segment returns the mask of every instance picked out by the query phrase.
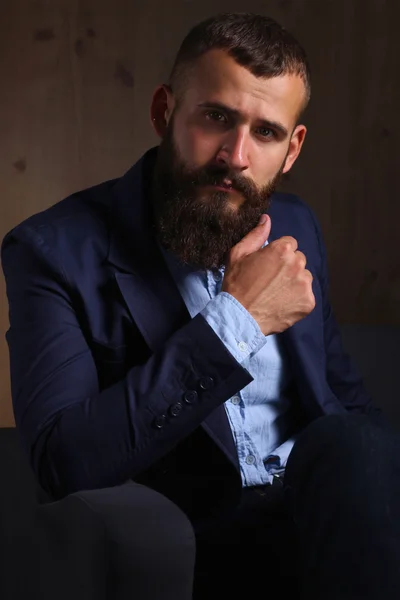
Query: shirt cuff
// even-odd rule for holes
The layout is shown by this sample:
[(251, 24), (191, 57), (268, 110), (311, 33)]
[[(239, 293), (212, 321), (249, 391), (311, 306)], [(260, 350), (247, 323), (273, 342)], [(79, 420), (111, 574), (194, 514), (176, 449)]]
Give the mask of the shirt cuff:
[(210, 300), (201, 313), (235, 359), (240, 363), (252, 356), (264, 346), (267, 340), (256, 321), (250, 314), (233, 296), (226, 292), (220, 292), (214, 299)]

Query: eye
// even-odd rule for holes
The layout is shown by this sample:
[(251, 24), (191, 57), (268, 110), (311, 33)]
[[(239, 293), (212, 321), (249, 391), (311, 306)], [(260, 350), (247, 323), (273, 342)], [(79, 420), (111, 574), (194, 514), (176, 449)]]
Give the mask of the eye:
[(259, 128), (258, 131), (260, 136), (266, 139), (273, 138), (277, 137), (276, 136), (275, 131), (269, 128)]
[(219, 123), (224, 123), (228, 122), (224, 114), (218, 111), (214, 110), (210, 111), (207, 111), (205, 114), (206, 119), (210, 121), (213, 121)]

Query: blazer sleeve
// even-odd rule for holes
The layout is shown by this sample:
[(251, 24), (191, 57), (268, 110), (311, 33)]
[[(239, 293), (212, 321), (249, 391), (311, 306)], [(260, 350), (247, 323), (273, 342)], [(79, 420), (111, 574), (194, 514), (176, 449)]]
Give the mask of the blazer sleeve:
[(318, 241), (321, 259), (319, 273), (319, 280), (322, 292), (323, 303), (324, 337), (326, 357), (326, 375), (329, 386), (344, 407), (350, 412), (367, 414), (371, 416), (379, 416), (383, 413), (373, 402), (364, 387), (363, 382), (349, 356), (345, 351), (343, 347), (340, 331), (332, 309), (329, 297), (329, 282), (326, 249), (321, 229), (314, 212), (309, 208), (314, 225)]
[(10, 326), (6, 335), (9, 348), (13, 407), (18, 431), (32, 467), (42, 487), (56, 499), (76, 491), (117, 485), (140, 474), (168, 452), (200, 424), (216, 408), (252, 381), (251, 375), (232, 356), (201, 314), (173, 334), (161, 350), (157, 352), (143, 365), (133, 367), (122, 380), (104, 390), (100, 390), (94, 360), (77, 317), (77, 301), (63, 271), (60, 258), (41, 234), (41, 229), (22, 224), (8, 234), (2, 243), (2, 262), (9, 305)]

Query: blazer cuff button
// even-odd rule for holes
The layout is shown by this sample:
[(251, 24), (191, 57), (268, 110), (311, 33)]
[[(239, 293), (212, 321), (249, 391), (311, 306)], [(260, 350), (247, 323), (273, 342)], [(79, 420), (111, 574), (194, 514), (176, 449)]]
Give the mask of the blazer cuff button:
[(180, 413), (182, 409), (183, 405), (179, 402), (177, 402), (177, 403), (171, 406), (169, 410), (170, 415), (173, 417), (177, 417)]
[(154, 419), (153, 424), (155, 428), (159, 429), (163, 428), (165, 424), (167, 419), (166, 415), (160, 415)]
[(198, 398), (198, 395), (196, 391), (194, 390), (189, 390), (184, 393), (183, 398), (186, 404), (191, 404), (195, 402)]
[(206, 391), (212, 389), (214, 386), (214, 380), (212, 377), (206, 376), (199, 380), (199, 384), (201, 389)]

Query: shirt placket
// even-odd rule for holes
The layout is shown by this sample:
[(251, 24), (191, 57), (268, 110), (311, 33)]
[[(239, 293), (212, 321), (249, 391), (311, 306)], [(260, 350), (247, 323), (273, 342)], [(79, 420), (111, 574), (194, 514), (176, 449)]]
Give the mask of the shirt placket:
[[(245, 423), (245, 400), (241, 391), (225, 403), (227, 411), (228, 417), (234, 430), (239, 462), (241, 466), (243, 483), (246, 484), (252, 483), (261, 484), (265, 483), (260, 474), (264, 469), (264, 465), (258, 452), (250, 437), (246, 432)], [(209, 270), (206, 275), (207, 289), (211, 300), (221, 291), (224, 274), (224, 269), (219, 269), (213, 272)]]

